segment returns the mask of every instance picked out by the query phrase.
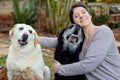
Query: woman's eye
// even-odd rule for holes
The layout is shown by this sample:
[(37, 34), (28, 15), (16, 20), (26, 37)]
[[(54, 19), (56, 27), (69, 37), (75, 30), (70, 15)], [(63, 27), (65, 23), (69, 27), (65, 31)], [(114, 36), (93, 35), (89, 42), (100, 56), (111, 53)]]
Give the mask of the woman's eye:
[(19, 30), (23, 30), (25, 28), (21, 27), (20, 26)]
[(85, 14), (87, 12), (83, 11), (82, 14)]
[(29, 30), (29, 33), (32, 33), (32, 30)]
[(74, 18), (80, 17), (79, 16), (79, 15), (75, 15)]

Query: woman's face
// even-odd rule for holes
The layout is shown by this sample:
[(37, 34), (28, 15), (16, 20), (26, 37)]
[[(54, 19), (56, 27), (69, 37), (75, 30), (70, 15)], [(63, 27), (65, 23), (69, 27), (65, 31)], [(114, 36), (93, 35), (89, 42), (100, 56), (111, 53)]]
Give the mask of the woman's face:
[(75, 23), (80, 25), (82, 27), (89, 26), (91, 23), (91, 16), (87, 11), (85, 8), (81, 7), (77, 7), (73, 9), (73, 19)]

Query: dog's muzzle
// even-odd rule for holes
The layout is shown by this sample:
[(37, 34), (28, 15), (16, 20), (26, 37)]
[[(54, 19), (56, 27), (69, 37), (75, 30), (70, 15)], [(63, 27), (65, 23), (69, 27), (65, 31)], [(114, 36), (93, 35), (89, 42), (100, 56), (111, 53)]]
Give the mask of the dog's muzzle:
[(73, 43), (74, 44), (78, 42), (78, 35), (72, 34), (70, 34), (67, 39), (68, 41), (68, 43)]
[(23, 34), (22, 37), (22, 39), (18, 39), (18, 43), (21, 45), (26, 45), (27, 44), (28, 34)]

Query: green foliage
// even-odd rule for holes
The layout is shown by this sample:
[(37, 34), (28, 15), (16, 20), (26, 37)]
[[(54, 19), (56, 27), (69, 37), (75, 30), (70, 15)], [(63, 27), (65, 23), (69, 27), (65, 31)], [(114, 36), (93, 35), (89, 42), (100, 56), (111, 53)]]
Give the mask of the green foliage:
[(36, 7), (33, 5), (35, 4), (37, 0), (32, 0), (30, 3), (30, 0), (24, 0), (24, 2), (22, 6), (22, 8), (20, 8), (19, 1), (20, 0), (13, 0), (14, 12), (10, 13), (12, 14), (12, 19), (13, 17), (14, 24), (19, 23), (25, 23), (34, 27), (34, 28), (37, 27), (33, 24), (36, 22), (37, 18), (37, 17), (36, 14), (37, 16)]
[(120, 27), (120, 21), (117, 21), (116, 23), (118, 26), (119, 29)]
[(116, 0), (116, 3), (120, 3), (120, 0)]
[(48, 21), (47, 20), (47, 24), (49, 24), (48, 29), (49, 27), (50, 32), (54, 33), (52, 34), (57, 34), (65, 27), (69, 24), (69, 19), (68, 12), (71, 5), (75, 0), (69, 0), (71, 1), (67, 0), (63, 0), (65, 1), (60, 0), (54, 1), (56, 0), (48, 0), (47, 5), (48, 3), (48, 13), (49, 13), (47, 17)]
[(108, 15), (106, 14), (102, 14), (99, 16), (94, 16), (93, 19), (93, 23), (96, 25), (100, 25), (108, 23)]
[(0, 57), (0, 66), (5, 66), (6, 64), (6, 58), (8, 57), (4, 56), (2, 57)]
[(92, 9), (90, 9), (92, 17), (93, 24), (98, 25), (107, 24), (108, 22), (109, 16), (108, 15), (103, 13), (98, 16), (95, 15), (95, 11)]
[(86, 0), (89, 2), (96, 2), (96, 0)]

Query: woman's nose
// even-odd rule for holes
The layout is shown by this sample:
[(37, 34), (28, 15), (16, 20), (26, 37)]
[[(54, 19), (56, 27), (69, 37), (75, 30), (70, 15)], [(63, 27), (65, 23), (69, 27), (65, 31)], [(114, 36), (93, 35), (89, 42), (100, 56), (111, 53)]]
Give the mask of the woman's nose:
[(83, 14), (80, 14), (79, 16), (80, 20), (83, 16)]

